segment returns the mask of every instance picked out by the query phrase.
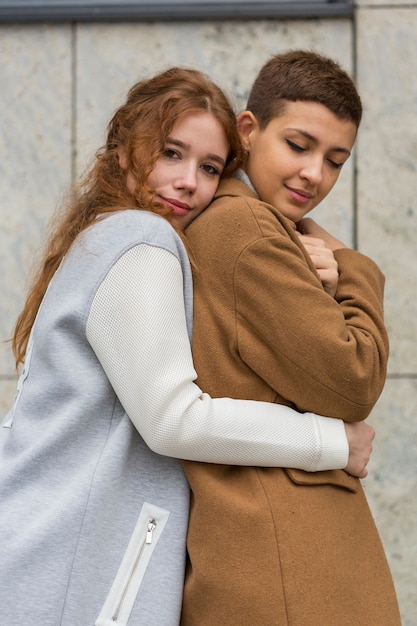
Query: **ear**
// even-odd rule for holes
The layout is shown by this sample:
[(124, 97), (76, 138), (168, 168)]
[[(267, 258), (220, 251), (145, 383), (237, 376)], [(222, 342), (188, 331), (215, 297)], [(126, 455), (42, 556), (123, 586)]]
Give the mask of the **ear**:
[(117, 152), (118, 156), (119, 164), (122, 170), (123, 169), (127, 169), (127, 158), (126, 153), (123, 147), (120, 147)]
[(249, 151), (251, 142), (251, 138), (258, 128), (258, 123), (255, 117), (251, 111), (246, 110), (239, 114), (237, 118), (237, 122), (238, 132), (239, 132), (244, 150)]

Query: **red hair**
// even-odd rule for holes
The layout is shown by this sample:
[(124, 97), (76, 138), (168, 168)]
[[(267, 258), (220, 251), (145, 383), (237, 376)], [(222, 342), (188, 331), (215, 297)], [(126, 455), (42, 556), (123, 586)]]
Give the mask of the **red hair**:
[[(117, 110), (109, 123), (106, 145), (98, 151), (93, 165), (78, 185), (73, 186), (65, 212), (55, 218), (43, 257), (30, 289), (23, 309), (17, 320), (12, 339), (12, 345), (17, 367), (23, 361), (29, 337), (36, 315), (49, 283), (64, 256), (77, 236), (100, 215), (129, 208), (154, 211), (169, 219), (169, 211), (153, 200), (153, 194), (147, 183), (148, 177), (164, 148), (166, 139), (176, 121), (188, 113), (209, 112), (221, 123), (230, 146), (230, 150), (223, 175), (230, 175), (240, 164), (242, 155), (235, 114), (224, 92), (202, 72), (193, 69), (173, 67), (147, 80), (140, 81), (130, 89), (125, 103)], [(128, 171), (136, 180), (136, 189), (129, 191), (126, 179)], [(126, 161), (125, 168), (120, 167), (120, 152), (122, 148)]]

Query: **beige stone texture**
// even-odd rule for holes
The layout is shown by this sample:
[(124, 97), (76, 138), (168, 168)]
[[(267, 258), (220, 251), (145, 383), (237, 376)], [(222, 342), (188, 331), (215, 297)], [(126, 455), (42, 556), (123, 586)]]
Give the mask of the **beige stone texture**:
[[(17, 314), (20, 309), (30, 267), (44, 239), (46, 225), (71, 180), (81, 173), (103, 141), (105, 125), (133, 83), (173, 64), (192, 66), (209, 73), (230, 95), (238, 112), (243, 108), (252, 80), (267, 57), (289, 48), (312, 48), (336, 58), (355, 77), (364, 102), (364, 119), (353, 156), (343, 170), (339, 183), (314, 216), (348, 244), (373, 257), (386, 273), (386, 317), (391, 339), (391, 354), (387, 386), (370, 419), (378, 431), (366, 489), (392, 569), (405, 626), (417, 625), (417, 537), (415, 493), (417, 489), (417, 367), (416, 346), (417, 250), (416, 241), (417, 83), (414, 77), (417, 70), (417, 5), (411, 1), (356, 0), (355, 19), (289, 20), (243, 20), (175, 22), (0, 24), (0, 176), (2, 193), (0, 203), (0, 342), (9, 337)], [(15, 388), (15, 371), (8, 344), (0, 343), (0, 410), (3, 415), (12, 401)]]
[(356, 22), (357, 59), (356, 80), (363, 100), (365, 112), (357, 143), (357, 204), (359, 249), (376, 260), (386, 274), (385, 311), (391, 346), (388, 380), (383, 394), (373, 414), (377, 435), (367, 486), (368, 497), (384, 542), (396, 585), (404, 626), (414, 626), (417, 622), (417, 528), (415, 524), (417, 480), (417, 426), (416, 413), (417, 369), (416, 346), (417, 316), (417, 208), (415, 200), (417, 187), (416, 168), (417, 144), (417, 88), (413, 77), (417, 64), (417, 49), (415, 35), (417, 27), (417, 7), (393, 6), (366, 7), (363, 2), (363, 8), (357, 9)]
[(357, 40), (358, 48), (357, 83), (364, 101), (365, 115), (357, 142), (358, 162), (358, 234), (359, 248), (378, 262), (386, 274), (386, 319), (391, 338), (390, 373), (407, 374), (417, 372), (416, 336), (417, 332), (417, 271), (417, 214), (416, 195), (417, 173), (417, 88), (413, 76), (417, 63), (416, 31), (417, 27), (417, 9), (381, 9), (377, 10), (363, 9), (359, 11)]
[(416, 596), (416, 577), (417, 547), (416, 532), (417, 500), (415, 496), (417, 489), (416, 467), (417, 451), (417, 377), (401, 378), (389, 377), (381, 397), (368, 421), (373, 425), (376, 430), (373, 455), (368, 466), (369, 474), (364, 481), (365, 491), (382, 538), (395, 583), (403, 620), (403, 626), (415, 626), (417, 613)]
[[(10, 337), (16, 315), (21, 307), (29, 269), (42, 242), (46, 224), (63, 190), (71, 181), (72, 135), (72, 66), (71, 31), (68, 26), (24, 25), (0, 25), (0, 151), (2, 157), (0, 163), (1, 196), (0, 201), (0, 341)], [(0, 375), (10, 373), (13, 367), (10, 353), (0, 343)]]

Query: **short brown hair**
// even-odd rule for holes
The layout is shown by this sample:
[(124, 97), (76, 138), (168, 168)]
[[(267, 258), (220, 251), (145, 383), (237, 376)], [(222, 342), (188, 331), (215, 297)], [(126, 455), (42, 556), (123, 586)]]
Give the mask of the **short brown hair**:
[(254, 114), (261, 128), (265, 128), (273, 118), (281, 115), (286, 101), (311, 101), (324, 105), (340, 119), (352, 121), (358, 129), (362, 115), (362, 107), (361, 100), (353, 81), (344, 69), (335, 61), (313, 51), (303, 50), (294, 50), (273, 56), (261, 69), (252, 86), (246, 109)]

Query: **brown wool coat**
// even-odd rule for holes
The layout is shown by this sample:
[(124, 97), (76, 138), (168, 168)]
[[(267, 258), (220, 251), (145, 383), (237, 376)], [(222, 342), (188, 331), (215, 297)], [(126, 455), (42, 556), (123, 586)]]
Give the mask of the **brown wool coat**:
[[(350, 421), (365, 420), (382, 391), (386, 375), (388, 342), (383, 320), (383, 276), (375, 264), (360, 253), (346, 249), (335, 252), (341, 274), (336, 299), (328, 296), (295, 233), (294, 224), (260, 201), (241, 181), (223, 181), (213, 205), (187, 228), (187, 238), (195, 263), (195, 313), (193, 349), (199, 385), (213, 396), (226, 396), (277, 402)], [(189, 564), (185, 587), (182, 626), (400, 626), (400, 619), (390, 571), (360, 481), (339, 470), (314, 473), (276, 468), (237, 467), (183, 462), (192, 490), (192, 506), (188, 538)]]

